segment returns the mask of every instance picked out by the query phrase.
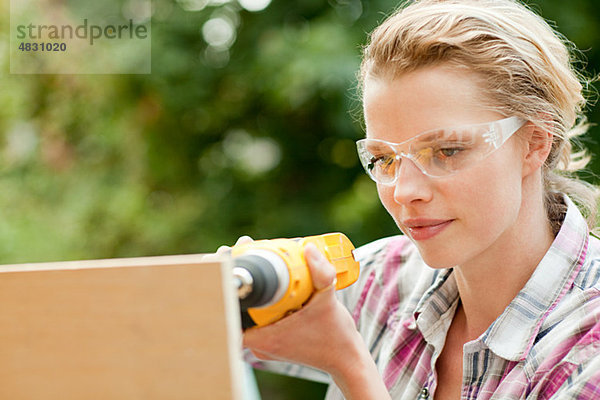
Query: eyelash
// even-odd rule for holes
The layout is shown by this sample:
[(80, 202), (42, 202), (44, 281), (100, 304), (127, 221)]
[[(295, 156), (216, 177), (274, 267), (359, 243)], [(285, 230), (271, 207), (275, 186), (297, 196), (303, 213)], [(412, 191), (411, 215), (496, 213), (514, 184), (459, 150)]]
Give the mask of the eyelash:
[[(451, 147), (449, 148), (443, 148), (438, 150), (438, 152), (442, 154), (445, 157), (451, 157), (457, 154), (463, 150), (462, 148), (456, 147)], [(453, 152), (451, 153), (453, 154), (448, 155), (444, 153), (447, 151)]]
[(378, 162), (384, 162), (385, 159), (390, 160), (392, 160), (393, 159), (387, 156), (372, 156), (370, 160), (369, 167), (371, 169), (373, 169)]

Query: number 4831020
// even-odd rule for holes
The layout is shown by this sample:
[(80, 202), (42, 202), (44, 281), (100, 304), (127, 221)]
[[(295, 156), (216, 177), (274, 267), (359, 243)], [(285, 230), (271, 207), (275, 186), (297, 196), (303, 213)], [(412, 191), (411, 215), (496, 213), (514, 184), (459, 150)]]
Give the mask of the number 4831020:
[(67, 48), (66, 43), (45, 43), (43, 42), (39, 43), (35, 43), (21, 42), (18, 48), (19, 50), (28, 52), (32, 51), (35, 52), (39, 51), (40, 52), (65, 52)]

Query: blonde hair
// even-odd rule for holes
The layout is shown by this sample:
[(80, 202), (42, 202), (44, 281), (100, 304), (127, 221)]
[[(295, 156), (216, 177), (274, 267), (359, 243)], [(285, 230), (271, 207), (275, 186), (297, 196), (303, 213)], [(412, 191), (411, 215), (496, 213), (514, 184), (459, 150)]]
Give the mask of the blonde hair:
[(416, 69), (442, 63), (472, 70), (480, 75), (492, 108), (506, 116), (517, 115), (553, 133), (553, 145), (542, 171), (545, 195), (544, 199), (548, 217), (555, 232), (559, 229), (566, 209), (561, 193), (565, 193), (576, 202), (587, 219), (590, 230), (596, 226), (598, 192), (595, 187), (574, 177), (573, 172), (585, 167), (590, 157), (583, 151), (574, 151), (571, 139), (587, 131), (588, 126), (582, 112), (586, 102), (582, 89), (590, 83), (574, 68), (574, 46), (553, 29), (544, 19), (517, 1), (509, 0), (419, 0), (406, 3), (374, 30), (364, 51), (360, 74), (361, 89), (368, 77), (393, 78)]

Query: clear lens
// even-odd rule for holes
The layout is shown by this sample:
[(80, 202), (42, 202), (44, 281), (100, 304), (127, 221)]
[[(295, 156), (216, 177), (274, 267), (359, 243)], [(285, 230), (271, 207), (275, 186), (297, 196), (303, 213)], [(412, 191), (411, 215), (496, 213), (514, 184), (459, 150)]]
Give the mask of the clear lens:
[(364, 139), (357, 142), (358, 153), (360, 161), (367, 173), (374, 181), (386, 184), (394, 181), (396, 175), (397, 165), (402, 161), (390, 144), (384, 141)]
[(362, 164), (369, 176), (378, 183), (391, 184), (395, 182), (398, 169), (403, 158), (411, 159), (423, 173), (432, 177), (441, 177), (449, 175), (473, 165), (490, 154), (501, 145), (516, 131), (523, 125), (524, 121), (516, 117), (512, 117), (490, 123), (435, 130), (424, 132), (405, 142), (399, 144), (375, 139), (362, 139), (357, 142), (358, 153)]

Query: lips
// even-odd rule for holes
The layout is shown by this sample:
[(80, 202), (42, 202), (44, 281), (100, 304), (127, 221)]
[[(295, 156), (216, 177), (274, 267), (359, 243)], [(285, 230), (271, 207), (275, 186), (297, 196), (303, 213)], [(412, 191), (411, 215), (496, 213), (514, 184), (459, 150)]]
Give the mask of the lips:
[(454, 221), (453, 219), (427, 219), (420, 218), (416, 219), (407, 219), (401, 223), (407, 228), (409, 234), (414, 240), (421, 241), (432, 238), (440, 233)]

